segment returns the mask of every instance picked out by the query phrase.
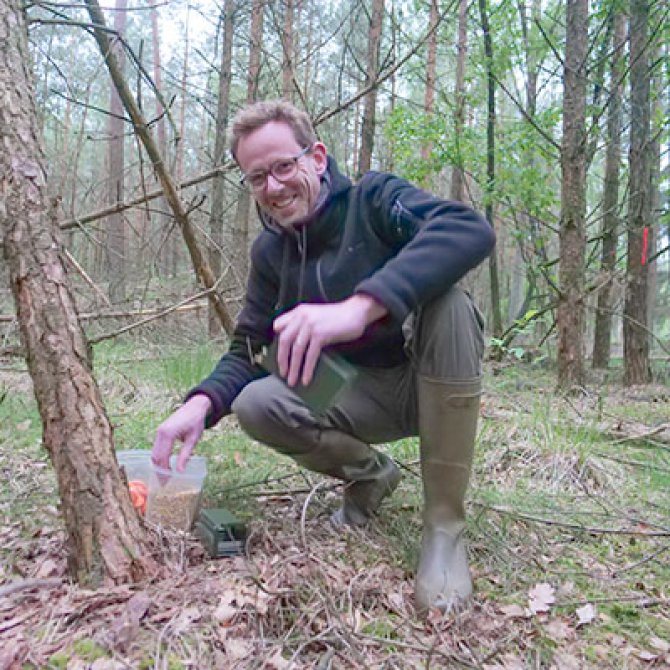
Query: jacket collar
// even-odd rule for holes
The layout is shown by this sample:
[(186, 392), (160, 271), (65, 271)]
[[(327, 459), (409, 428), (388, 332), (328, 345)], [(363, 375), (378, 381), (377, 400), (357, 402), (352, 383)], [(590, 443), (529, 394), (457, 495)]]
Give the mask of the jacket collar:
[[(292, 225), (296, 232), (306, 226), (310, 242), (314, 242), (320, 239), (328, 239), (332, 231), (332, 219), (330, 215), (342, 195), (348, 191), (352, 185), (351, 181), (341, 173), (334, 158), (329, 155), (327, 168), (322, 177), (321, 190), (315, 209), (306, 217)], [(259, 218), (263, 227), (281, 235), (287, 233), (273, 218), (256, 205)]]

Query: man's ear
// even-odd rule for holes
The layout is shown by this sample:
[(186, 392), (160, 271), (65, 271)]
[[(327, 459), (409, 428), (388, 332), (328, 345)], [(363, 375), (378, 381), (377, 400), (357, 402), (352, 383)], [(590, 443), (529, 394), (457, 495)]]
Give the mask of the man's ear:
[(320, 142), (315, 142), (311, 152), (314, 162), (317, 174), (320, 176), (324, 174), (327, 168), (327, 150), (324, 144)]

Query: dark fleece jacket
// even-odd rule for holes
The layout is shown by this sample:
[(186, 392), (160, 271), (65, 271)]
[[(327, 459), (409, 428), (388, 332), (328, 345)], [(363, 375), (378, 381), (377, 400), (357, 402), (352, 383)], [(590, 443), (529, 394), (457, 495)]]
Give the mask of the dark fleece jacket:
[(494, 232), (485, 219), (462, 203), (442, 200), (391, 174), (370, 172), (356, 185), (340, 173), (333, 159), (328, 160), (329, 193), (323, 205), (296, 230), (287, 232), (267, 224), (252, 246), (250, 274), (243, 309), (239, 317), (230, 347), (209, 377), (186, 395), (205, 394), (211, 399), (213, 408), (207, 418), (207, 427), (212, 426), (230, 411), (231, 404), (246, 384), (267, 374), (250, 360), (250, 355), (272, 339), (272, 321), (281, 313), (301, 302), (322, 303), (342, 301), (355, 293), (367, 293), (385, 306), (390, 314), (369, 327), (359, 340), (331, 347), (355, 365), (374, 367), (392, 367), (405, 361), (401, 324), (409, 313), (447, 290), (491, 254), (495, 241)]

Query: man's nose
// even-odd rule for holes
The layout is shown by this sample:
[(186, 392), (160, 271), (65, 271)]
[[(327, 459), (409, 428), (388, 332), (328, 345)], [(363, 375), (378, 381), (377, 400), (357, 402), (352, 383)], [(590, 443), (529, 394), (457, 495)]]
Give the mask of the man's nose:
[(269, 172), (266, 178), (266, 190), (270, 193), (275, 192), (282, 189), (283, 183), (277, 179)]

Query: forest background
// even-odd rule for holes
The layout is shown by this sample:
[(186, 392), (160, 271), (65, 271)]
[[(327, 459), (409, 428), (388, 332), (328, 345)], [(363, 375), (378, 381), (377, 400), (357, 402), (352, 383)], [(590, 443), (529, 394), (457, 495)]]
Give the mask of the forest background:
[[(495, 256), (469, 283), (488, 315), (494, 353), (557, 358), (560, 384), (583, 383), (586, 355), (597, 369), (607, 367), (613, 353), (624, 360), (627, 383), (650, 382), (653, 357), (667, 359), (669, 330), (668, 104), (668, 12), (662, 3), (568, 3), (484, 3), (315, 3), (168, 4), (150, 7), (119, 4), (107, 11), (107, 26), (123, 38), (114, 45), (118, 63), (188, 210), (188, 217), (233, 319), (245, 282), (247, 249), (255, 234), (257, 219), (224, 147), (229, 118), (248, 100), (284, 96), (309, 110), (320, 136), (345, 172), (355, 178), (370, 168), (393, 171), (445, 196), (467, 201), (486, 213), (499, 238)], [(36, 4), (28, 11), (37, 96), (50, 176), (50, 187), (74, 275), (81, 270), (98, 289), (79, 296), (79, 309), (90, 317), (104, 308), (125, 311), (152, 308), (189, 297), (196, 286), (192, 260), (165, 198), (145, 199), (159, 184), (106, 71), (95, 41), (86, 37), (86, 9)]]
[[(274, 620), (245, 590), (221, 594), (210, 624), (232, 630), (202, 656), (219, 651), (244, 667), (251, 632), (273, 632), (272, 644), (260, 644), (271, 667), (328, 657), (371, 668), (359, 655), (374, 642), (379, 664), (403, 651), (404, 662), (491, 665), (607, 664), (622, 653), (629, 663), (663, 663), (668, 621), (655, 610), (666, 603), (662, 570), (646, 575), (648, 591), (643, 599), (632, 576), (655, 565), (667, 548), (667, 417), (670, 344), (669, 87), (669, 11), (665, 3), (640, 0), (622, 2), (389, 2), (241, 2), (138, 5), (121, 0), (101, 10), (90, 0), (83, 5), (45, 2), (26, 6), (30, 49), (4, 52), (33, 70), (37, 128), (42, 139), (51, 225), (60, 228), (59, 249), (116, 432), (117, 447), (147, 446), (156, 423), (222, 352), (243, 295), (248, 249), (259, 226), (252, 204), (226, 151), (227, 126), (235, 111), (251, 100), (282, 96), (309, 110), (320, 136), (345, 173), (355, 179), (370, 168), (395, 172), (442, 196), (470, 202), (485, 214), (499, 237), (495, 255), (464, 281), (487, 313), (490, 336), (490, 369), (499, 377), (485, 407), (479, 470), (493, 477), (473, 504), (481, 507), (477, 571), (488, 587), (473, 618), (455, 628), (437, 620), (411, 638), (398, 635), (396, 616), (407, 624), (407, 573), (414, 561), (412, 534), (396, 527), (401, 572), (377, 573), (396, 589), (385, 602), (364, 579), (350, 595), (344, 648), (314, 640), (313, 621), (286, 621), (287, 611), (316, 606), (332, 630), (334, 604), (316, 583), (351, 573), (351, 564), (335, 561), (313, 584), (310, 599), (296, 586), (303, 564), (271, 576), (293, 593)], [(17, 482), (37, 477), (31, 466), (47, 457), (35, 444), (36, 410), (22, 381), (20, 323), (8, 290), (0, 289), (2, 442), (26, 449), (2, 464)], [(14, 545), (2, 572), (46, 579), (45, 588), (63, 588), (58, 525), (43, 525), (39, 550), (25, 537), (35, 526), (15, 515), (40, 508), (30, 487), (25, 495), (10, 487), (5, 533)], [(85, 594), (60, 593), (80, 606), (57, 620), (59, 633), (21, 629), (46, 661), (63, 652), (74, 662), (108, 648), (120, 664), (133, 645), (95, 638), (94, 650), (80, 644), (95, 626)], [(550, 530), (558, 523), (560, 534), (533, 530), (547, 554), (563, 574), (583, 562), (588, 586), (564, 582), (557, 591), (531, 569), (519, 583), (509, 572), (526, 547), (527, 525), (537, 509)], [(230, 424), (231, 453), (203, 444), (225, 484), (268, 485), (267, 465)], [(139, 617), (164, 626), (150, 663), (187, 662), (196, 614), (185, 623), (183, 604), (161, 619), (156, 592)], [(626, 567), (610, 612), (581, 609), (607, 597), (596, 555), (611, 532), (640, 540), (630, 557), (620, 542), (606, 542), (609, 577)], [(344, 547), (329, 536), (310, 550), (305, 539), (305, 510), (315, 491), (312, 484), (289, 505), (274, 488), (270, 500), (281, 499), (302, 524), (302, 552), (341, 556)], [(290, 551), (293, 530), (261, 525), (259, 581), (268, 578), (278, 546)], [(590, 450), (601, 441), (630, 444), (642, 450), (610, 469)], [(110, 621), (133, 599), (117, 590), (96, 595)], [(613, 491), (639, 500), (603, 511), (604, 527), (588, 525)], [(507, 544), (508, 560), (486, 553), (481, 536)], [(13, 283), (9, 266), (20, 254), (6, 243), (1, 285)], [(536, 408), (532, 394), (550, 395), (558, 386), (557, 409)], [(394, 512), (417, 510), (417, 486), (412, 486)], [(155, 408), (138, 408), (153, 374)], [(569, 528), (580, 541), (576, 556), (563, 554)], [(515, 638), (486, 622), (495, 617), (514, 624)], [(560, 606), (582, 614), (549, 616), (557, 595)], [(11, 616), (0, 627), (12, 634), (24, 623)], [(411, 469), (410, 444), (393, 453)], [(21, 606), (45, 604), (28, 588)], [(81, 502), (61, 499), (66, 520)], [(602, 629), (590, 639), (582, 629), (598, 619)], [(530, 410), (523, 420), (512, 411), (517, 401)], [(390, 550), (381, 535), (375, 538), (380, 556)], [(229, 501), (211, 484), (211, 501)], [(78, 541), (68, 526), (71, 557)], [(495, 611), (486, 594), (506, 604)], [(543, 488), (541, 502), (526, 493)], [(374, 626), (361, 620), (374, 611)], [(25, 568), (37, 553), (40, 565)], [(269, 498), (265, 488), (253, 503)], [(569, 520), (562, 502), (572, 502)]]

